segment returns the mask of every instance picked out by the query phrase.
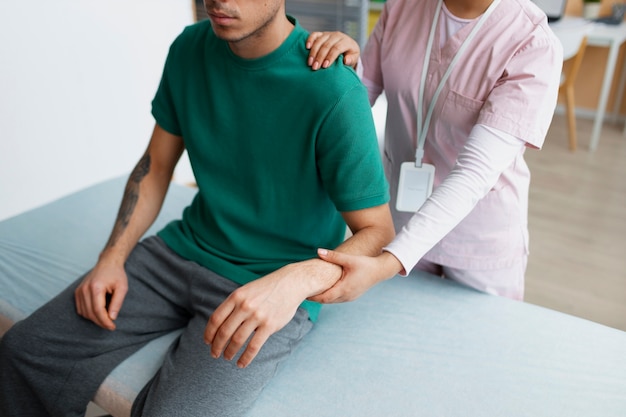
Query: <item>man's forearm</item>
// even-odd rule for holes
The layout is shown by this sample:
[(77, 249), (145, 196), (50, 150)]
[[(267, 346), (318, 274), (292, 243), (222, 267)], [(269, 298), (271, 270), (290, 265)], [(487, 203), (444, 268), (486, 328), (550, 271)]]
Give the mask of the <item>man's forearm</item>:
[(382, 225), (380, 226), (368, 226), (356, 232), (335, 249), (337, 251), (350, 254), (359, 255), (375, 256), (380, 254), (382, 252), (382, 248), (391, 242), (396, 234), (393, 228), (388, 225)]
[[(359, 230), (341, 244), (335, 250), (345, 253), (359, 255), (375, 256), (381, 254), (382, 248), (390, 242), (395, 234), (390, 216), (387, 221), (383, 221), (380, 225), (375, 225), (364, 227)], [(343, 271), (340, 266), (318, 259), (313, 259), (308, 261), (312, 264), (310, 268), (316, 272), (310, 275), (308, 281), (310, 286), (308, 297), (322, 293), (336, 284), (338, 280), (342, 277)]]
[(346, 253), (356, 255), (363, 255), (374, 256), (380, 254), (383, 247), (391, 242), (395, 235), (395, 231), (391, 214), (388, 204), (381, 205), (355, 211), (343, 212), (342, 215), (353, 235), (336, 248), (327, 248)]
[(105, 246), (104, 250), (113, 247), (127, 228), (130, 221), (131, 217), (135, 210), (139, 198), (140, 184), (141, 182), (149, 172), (151, 159), (149, 154), (145, 154), (140, 160), (130, 175), (125, 188), (122, 200), (113, 229), (108, 241)]
[(150, 176), (151, 172), (151, 154), (145, 153), (131, 173), (127, 182), (114, 226), (110, 236), (100, 255), (100, 260), (107, 259), (123, 263), (136, 243), (154, 221), (164, 198), (167, 187), (167, 183), (164, 187), (154, 175)]

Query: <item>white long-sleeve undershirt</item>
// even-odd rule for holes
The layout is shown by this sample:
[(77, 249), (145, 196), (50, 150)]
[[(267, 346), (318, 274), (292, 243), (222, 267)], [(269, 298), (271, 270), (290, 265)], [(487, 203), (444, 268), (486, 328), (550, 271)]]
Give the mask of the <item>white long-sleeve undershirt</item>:
[(407, 275), (427, 252), (467, 216), (481, 199), (493, 188), (503, 171), (511, 165), (525, 146), (524, 141), (500, 130), (483, 125), (475, 125), (471, 131), (469, 137), (452, 170), (421, 207), (412, 217), (392, 242), (383, 249), (393, 254), (403, 265), (402, 275)]

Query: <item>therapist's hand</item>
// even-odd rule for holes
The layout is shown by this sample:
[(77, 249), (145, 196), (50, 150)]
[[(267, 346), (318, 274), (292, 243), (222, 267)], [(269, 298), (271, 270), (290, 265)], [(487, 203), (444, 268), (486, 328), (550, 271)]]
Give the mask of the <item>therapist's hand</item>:
[[(128, 282), (126, 273), (123, 267), (111, 264), (99, 263), (87, 274), (74, 293), (76, 308), (79, 315), (93, 322), (103, 328), (110, 330), (114, 330), (116, 326), (114, 322), (118, 315), (128, 290)], [(107, 299), (110, 295), (110, 300), (107, 306)]]
[(212, 314), (205, 329), (204, 339), (206, 343), (211, 345), (211, 355), (216, 359), (223, 353), (225, 359), (231, 360), (249, 339), (248, 344), (238, 360), (237, 365), (242, 368), (250, 364), (270, 336), (284, 327), (294, 316), (299, 305), (309, 296), (319, 293), (332, 286), (341, 275), (340, 268), (317, 259), (313, 259), (288, 265), (274, 272), (240, 287), (229, 295), (223, 303)]
[(339, 57), (343, 53), (343, 63), (356, 69), (357, 62), (360, 55), (360, 49), (358, 43), (351, 37), (341, 32), (312, 32), (307, 39), (306, 48), (310, 50), (307, 64), (314, 70), (322, 68), (326, 68)]
[(332, 287), (326, 291), (313, 297), (309, 297), (310, 300), (322, 303), (335, 303), (351, 301), (359, 297), (373, 286), (382, 281), (393, 277), (398, 273), (404, 269), (399, 260), (389, 252), (384, 252), (379, 255), (374, 257), (358, 255), (352, 255), (336, 251), (324, 249), (318, 249), (318, 256), (323, 260), (341, 266), (343, 271), (341, 279)]

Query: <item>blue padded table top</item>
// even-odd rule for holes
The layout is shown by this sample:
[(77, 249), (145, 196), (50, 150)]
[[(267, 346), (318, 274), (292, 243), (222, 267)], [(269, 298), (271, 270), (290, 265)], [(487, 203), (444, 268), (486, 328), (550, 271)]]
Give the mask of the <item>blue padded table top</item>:
[[(626, 417), (626, 333), (618, 330), (536, 306), (487, 295), (417, 271), (406, 278), (398, 277), (380, 284), (354, 302), (324, 306), (315, 327), (266, 387), (248, 417), (405, 417), (434, 416), (455, 417), (492, 416), (573, 417), (577, 416)], [(13, 321), (23, 318), (93, 265), (110, 232), (122, 194), (125, 178), (117, 178), (88, 188), (42, 207), (0, 222), (0, 315)], [(173, 334), (151, 343), (114, 370), (104, 384), (130, 402), (161, 362), (163, 353), (177, 334)], [(195, 194), (195, 190), (173, 184), (159, 218), (149, 233), (158, 229), (171, 219), (177, 218)]]
[[(33, 311), (89, 269), (94, 266), (100, 252), (106, 243), (117, 215), (127, 177), (118, 177), (79, 191), (40, 207), (0, 222), (0, 282), (4, 293), (0, 295), (0, 302), (7, 298), (6, 294), (12, 293), (11, 305), (18, 310), (9, 314), (16, 319)], [(155, 233), (172, 219), (180, 218), (183, 209), (188, 205), (195, 194), (195, 189), (174, 184), (168, 191), (165, 203), (156, 221), (148, 231), (147, 235)], [(0, 304), (0, 314), (8, 314), (4, 310)], [(8, 277), (19, 277), (19, 280), (7, 280)]]

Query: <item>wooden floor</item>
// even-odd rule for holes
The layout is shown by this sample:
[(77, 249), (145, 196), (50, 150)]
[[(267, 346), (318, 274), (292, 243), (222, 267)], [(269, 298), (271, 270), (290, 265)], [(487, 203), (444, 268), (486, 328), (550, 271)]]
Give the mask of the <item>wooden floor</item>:
[(579, 149), (573, 153), (568, 150), (566, 123), (563, 116), (555, 115), (544, 148), (540, 151), (527, 149), (526, 158), (532, 174), (529, 209), (530, 254), (526, 280), (526, 301), (597, 322), (626, 331), (626, 137), (622, 136), (623, 124), (605, 123), (597, 151), (591, 152), (588, 148), (592, 125), (592, 120), (579, 119), (577, 123)]

